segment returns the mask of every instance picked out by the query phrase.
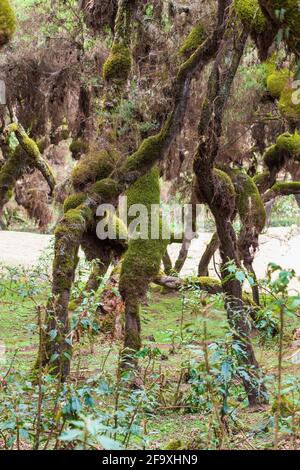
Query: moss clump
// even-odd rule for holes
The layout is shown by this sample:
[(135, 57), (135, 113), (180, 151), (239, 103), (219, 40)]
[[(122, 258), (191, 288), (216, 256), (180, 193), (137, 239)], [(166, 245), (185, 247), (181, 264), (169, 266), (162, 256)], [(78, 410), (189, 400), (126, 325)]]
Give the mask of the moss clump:
[(87, 195), (84, 193), (76, 193), (78, 194), (73, 194), (71, 195), (65, 200), (63, 208), (64, 208), (64, 213), (65, 213), (72, 209), (75, 209), (83, 203), (86, 199)]
[(159, 173), (158, 169), (154, 168), (150, 173), (146, 174), (137, 180), (130, 188), (126, 193), (127, 197), (128, 209), (135, 204), (142, 204), (146, 206), (149, 211), (151, 208), (151, 204), (160, 204), (160, 194)]
[(220, 281), (216, 279), (211, 278), (207, 276), (202, 276), (198, 278), (199, 285), (201, 289), (210, 293), (217, 293), (222, 292), (222, 285)]
[(100, 180), (109, 176), (115, 167), (118, 160), (119, 156), (116, 151), (108, 150), (104, 150), (97, 152), (90, 152), (86, 157), (79, 161), (73, 171), (72, 176), (72, 182), (75, 189), (80, 191), (85, 188), (86, 185), (94, 183), (98, 180)]
[(289, 69), (285, 68), (280, 70), (275, 70), (267, 76), (266, 85), (267, 85), (267, 89), (271, 96), (279, 99), (288, 82), (290, 77), (291, 77), (291, 73)]
[(79, 159), (81, 155), (85, 154), (88, 152), (89, 148), (89, 144), (80, 139), (74, 139), (71, 143), (69, 147), (69, 149), (74, 159)]
[(265, 225), (266, 221), (266, 213), (264, 205), (261, 196), (257, 187), (253, 179), (246, 174), (239, 171), (237, 177), (236, 191), (237, 195), (237, 206), (239, 215), (241, 220), (244, 225), (248, 225), (249, 223), (256, 228), (258, 232), (261, 232)]
[(0, 177), (0, 203), (1, 207), (9, 201), (13, 194), (13, 190), (15, 186), (17, 180), (21, 177), (24, 170), (28, 161), (27, 155), (26, 154), (20, 145), (18, 145), (15, 150), (13, 154), (5, 162), (1, 168)]
[(279, 108), (282, 114), (288, 119), (298, 121), (300, 117), (299, 91), (293, 89), (289, 82), (281, 93), (279, 103)]
[(198, 22), (196, 26), (194, 26), (189, 34), (185, 40), (182, 46), (178, 52), (182, 55), (190, 55), (199, 47), (206, 37), (206, 33), (203, 25), (202, 22)]
[(256, 185), (260, 193), (261, 194), (267, 190), (270, 186), (271, 180), (271, 176), (269, 171), (265, 171), (256, 175), (253, 177), (253, 181)]
[(107, 202), (112, 200), (118, 197), (119, 195), (119, 191), (117, 183), (113, 180), (109, 178), (107, 178), (99, 181), (94, 184), (90, 189), (90, 194), (94, 193), (100, 196), (101, 196), (102, 202)]
[(277, 139), (276, 144), (268, 148), (264, 156), (264, 162), (270, 171), (278, 173), (283, 167), (287, 161), (292, 159), (299, 160), (300, 158), (300, 136), (297, 131), (293, 134), (287, 133), (280, 135)]
[(103, 66), (103, 76), (106, 81), (110, 82), (115, 81), (120, 82), (124, 82), (128, 79), (132, 64), (132, 60), (131, 53), (129, 48), (120, 44), (115, 43), (112, 47), (110, 54)]
[(11, 39), (16, 29), (16, 18), (15, 13), (8, 0), (0, 0), (0, 49), (4, 45), (8, 43)]
[(283, 153), (279, 151), (278, 147), (275, 145), (271, 145), (266, 151), (264, 155), (264, 162), (267, 167), (271, 173), (272, 172), (275, 171), (276, 173), (281, 170), (285, 162), (285, 157)]
[(259, 34), (264, 32), (267, 25), (267, 21), (262, 11), (258, 0), (234, 0), (234, 4), (235, 10), (243, 24), (249, 31), (254, 32)]
[(235, 189), (232, 180), (228, 174), (223, 171), (219, 169), (215, 168), (213, 171), (213, 173), (222, 189), (222, 192), (224, 192), (224, 198), (228, 195), (229, 199), (235, 196)]
[(181, 440), (171, 440), (164, 448), (163, 450), (184, 450), (184, 448), (183, 444)]
[[(130, 239), (128, 249), (124, 257), (122, 265), (119, 287), (122, 296), (125, 302), (126, 315), (131, 318), (135, 318), (134, 323), (139, 324), (139, 304), (146, 294), (150, 282), (159, 272), (161, 261), (169, 241), (160, 239), (151, 239), (150, 226), (148, 239)], [(128, 208), (134, 204), (144, 204), (148, 210), (146, 223), (151, 226), (151, 204), (160, 204), (159, 170), (153, 169), (134, 183), (127, 193), (128, 201)], [(125, 338), (125, 345), (129, 345), (134, 349), (140, 349), (140, 338), (139, 331), (126, 329)]]
[(284, 152), (288, 154), (290, 158), (299, 159), (300, 159), (300, 136), (299, 134), (296, 130), (294, 134), (286, 133), (283, 134), (277, 138), (277, 140), (276, 145), (279, 150), (279, 151)]
[(125, 163), (124, 168), (125, 171), (137, 171), (141, 168), (149, 167), (150, 168), (152, 164), (159, 160), (162, 153), (162, 145), (163, 137), (161, 133), (149, 137), (143, 141), (137, 151), (128, 158)]

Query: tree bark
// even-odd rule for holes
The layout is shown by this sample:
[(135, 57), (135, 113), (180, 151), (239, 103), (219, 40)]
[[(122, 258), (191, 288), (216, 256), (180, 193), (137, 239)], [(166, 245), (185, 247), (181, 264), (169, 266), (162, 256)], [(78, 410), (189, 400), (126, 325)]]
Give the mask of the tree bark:
[(198, 267), (198, 276), (208, 276), (209, 274), (209, 265), (220, 244), (218, 234), (214, 233), (212, 237), (203, 254)]

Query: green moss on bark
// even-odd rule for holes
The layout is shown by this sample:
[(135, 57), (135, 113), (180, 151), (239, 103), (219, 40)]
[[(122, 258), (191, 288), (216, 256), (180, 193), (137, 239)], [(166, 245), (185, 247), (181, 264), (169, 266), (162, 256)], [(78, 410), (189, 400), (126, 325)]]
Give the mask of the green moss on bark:
[(72, 182), (75, 190), (80, 191), (85, 188), (88, 184), (92, 184), (99, 180), (103, 179), (108, 177), (115, 168), (118, 160), (119, 156), (116, 151), (112, 150), (103, 150), (96, 152), (91, 152), (78, 162), (73, 171), (72, 176)]
[(272, 97), (279, 99), (289, 80), (292, 74), (291, 73), (289, 69), (286, 68), (278, 70), (275, 70), (267, 76), (266, 85), (267, 85), (267, 89)]
[(156, 135), (151, 136), (144, 140), (136, 152), (129, 157), (127, 159), (124, 166), (124, 171), (138, 171), (141, 167), (143, 168), (147, 167), (151, 168), (154, 163), (159, 160), (162, 154), (163, 135), (160, 133)]
[(215, 168), (213, 171), (214, 175), (222, 186), (222, 189), (230, 196), (235, 196), (235, 189), (232, 181), (229, 175), (223, 171), (219, 169)]
[(299, 159), (300, 157), (300, 136), (298, 132), (297, 131), (293, 134), (287, 133), (280, 135), (277, 139), (276, 145), (280, 151), (285, 152), (292, 158)]
[(162, 258), (167, 247), (168, 241), (160, 239), (156, 240), (151, 238), (150, 227), (151, 217), (151, 204), (160, 204), (159, 169), (152, 169), (149, 173), (138, 179), (127, 192), (128, 202), (128, 210), (132, 204), (143, 204), (148, 209), (147, 220), (145, 220), (149, 227), (149, 239), (131, 239), (126, 253), (123, 260), (119, 285), (120, 292), (125, 302), (126, 325), (125, 332), (125, 346), (138, 351), (141, 345), (139, 321), (139, 304), (146, 294), (150, 282), (158, 274), (160, 267)]
[(182, 55), (189, 55), (193, 53), (201, 44), (205, 39), (206, 37), (206, 33), (202, 22), (198, 22), (196, 26), (194, 26), (181, 47), (179, 53)]
[(298, 91), (291, 86), (291, 83), (288, 82), (287, 86), (282, 90), (279, 101), (279, 108), (281, 112), (284, 116), (290, 120), (298, 121), (300, 117), (299, 91)]
[(119, 189), (118, 185), (115, 180), (108, 178), (106, 178), (96, 182), (90, 189), (90, 193), (92, 194), (94, 193), (100, 196), (101, 196), (101, 201), (103, 202), (107, 202), (112, 201), (118, 197), (120, 192)]
[(283, 167), (287, 161), (293, 159), (298, 161), (300, 158), (300, 136), (297, 131), (294, 134), (286, 133), (283, 134), (277, 138), (276, 144), (268, 148), (264, 156), (264, 162), (270, 171), (278, 173)]
[(9, 1), (7, 0), (0, 0), (0, 48), (6, 44), (10, 41), (16, 29), (16, 18), (15, 13)]
[(257, 187), (253, 179), (246, 174), (239, 171), (236, 187), (237, 199), (237, 204), (238, 212), (242, 222), (247, 225), (250, 224), (257, 229), (258, 233), (262, 231), (265, 225), (266, 221), (266, 213), (264, 205), (261, 196)]
[(65, 200), (64, 205), (64, 211), (65, 213), (69, 211), (71, 209), (75, 209), (85, 201), (87, 196), (85, 193), (76, 193), (78, 194), (73, 194), (71, 195)]
[(113, 44), (111, 51), (108, 57), (103, 66), (103, 76), (106, 81), (111, 82), (124, 82), (128, 79), (130, 72), (132, 64), (132, 59), (130, 49), (126, 46), (119, 44)]
[(258, 0), (234, 0), (234, 6), (237, 13), (244, 26), (251, 32), (262, 33), (266, 27), (267, 21), (262, 11)]

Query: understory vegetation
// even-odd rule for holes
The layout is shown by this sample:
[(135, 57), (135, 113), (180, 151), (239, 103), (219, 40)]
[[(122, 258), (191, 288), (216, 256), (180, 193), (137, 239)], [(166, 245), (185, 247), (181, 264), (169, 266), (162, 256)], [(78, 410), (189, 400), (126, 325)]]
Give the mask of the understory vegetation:
[[(181, 292), (171, 293), (153, 284), (142, 307), (143, 346), (138, 353), (139, 369), (137, 374), (120, 370), (122, 342), (114, 340), (101, 321), (100, 311), (105, 281), (97, 293), (85, 295), (73, 314), (72, 330), (76, 336), (70, 380), (63, 384), (51, 375), (51, 361), (47, 370), (33, 370), (40, 343), (40, 327), (45, 303), (50, 287), (49, 278), (46, 274), (51, 248), (34, 269), (12, 268), (1, 265), (1, 346), (5, 342), (6, 350), (1, 350), (1, 373), (0, 392), (1, 402), (0, 437), (1, 447), (5, 449), (145, 449), (273, 449), (275, 444), (280, 449), (297, 449), (299, 445), (300, 387), (299, 376), (299, 353), (295, 355), (295, 329), (299, 320), (300, 297), (287, 295), (288, 286), (296, 273), (281, 270), (278, 266), (270, 266), (271, 280), (262, 283), (263, 304), (251, 333), (257, 354), (270, 395), (270, 404), (249, 410), (241, 379), (242, 374), (248, 374), (247, 369), (239, 367), (236, 356), (241, 353), (238, 342), (233, 343), (224, 308), (223, 296), (203, 294), (191, 278)], [(90, 266), (81, 261), (73, 293), (76, 298), (82, 292)], [(280, 323), (280, 309), (284, 308), (284, 325)], [(48, 334), (54, 339), (56, 332), (52, 331)], [(242, 272), (235, 272), (235, 276), (242, 277)]]

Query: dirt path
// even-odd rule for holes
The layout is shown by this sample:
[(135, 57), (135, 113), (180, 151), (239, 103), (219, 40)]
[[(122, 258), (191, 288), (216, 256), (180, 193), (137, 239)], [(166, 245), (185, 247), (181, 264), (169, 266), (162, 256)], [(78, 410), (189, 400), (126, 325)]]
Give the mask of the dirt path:
[[(255, 270), (260, 278), (264, 277), (269, 262), (273, 262), (278, 264), (284, 268), (293, 268), (300, 277), (300, 258), (299, 254), (300, 242), (300, 227), (292, 227), (290, 228), (275, 228), (269, 229), (267, 233), (261, 236), (260, 243), (260, 250), (256, 257), (255, 264)], [(28, 267), (37, 263), (39, 257), (45, 250), (53, 238), (48, 235), (44, 235), (21, 232), (0, 231), (0, 263), (12, 265), (22, 265)], [(197, 268), (197, 264), (206, 244), (212, 235), (208, 233), (203, 233), (197, 239), (192, 242), (190, 252), (182, 273), (184, 275), (196, 273)], [(180, 246), (176, 244), (169, 246), (169, 252), (173, 260), (176, 259)], [(293, 281), (292, 288), (300, 290), (300, 283), (297, 281)], [(213, 265), (211, 268), (211, 274), (215, 276)], [(51, 260), (49, 260), (49, 265), (51, 264)]]

